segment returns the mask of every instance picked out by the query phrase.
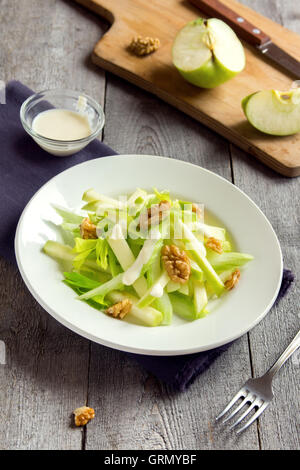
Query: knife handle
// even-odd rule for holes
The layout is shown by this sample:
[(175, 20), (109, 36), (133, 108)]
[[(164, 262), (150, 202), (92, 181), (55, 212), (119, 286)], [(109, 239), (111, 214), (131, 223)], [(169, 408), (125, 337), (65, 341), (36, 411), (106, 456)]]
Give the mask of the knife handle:
[(239, 37), (243, 39), (247, 42), (253, 45), (257, 46), (262, 45), (271, 40), (269, 36), (268, 36), (258, 28), (249, 22), (243, 17), (239, 15), (218, 0), (188, 0), (206, 14), (212, 17), (216, 17), (224, 21), (236, 32)]

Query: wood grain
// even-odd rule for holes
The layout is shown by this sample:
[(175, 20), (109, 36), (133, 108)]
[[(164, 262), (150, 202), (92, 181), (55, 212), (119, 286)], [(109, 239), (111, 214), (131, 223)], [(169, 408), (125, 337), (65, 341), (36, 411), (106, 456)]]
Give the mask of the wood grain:
[[(292, 270), (296, 276), (296, 281), (288, 296), (272, 309), (270, 313), (249, 335), (251, 358), (253, 362), (253, 374), (258, 377), (278, 358), (279, 352), (284, 350), (299, 328), (299, 278), (300, 248), (300, 232), (299, 228), (300, 208), (297, 195), (300, 191), (300, 179), (289, 180), (258, 164), (254, 168), (247, 155), (232, 146), (233, 173), (235, 184), (243, 190), (259, 205), (271, 222), (278, 236), (283, 253), (284, 266)], [(267, 449), (287, 449), (291, 450), (300, 448), (299, 432), (296, 431), (299, 426), (299, 415), (294, 411), (300, 407), (300, 400), (299, 393), (294, 397), (294, 391), (299, 389), (300, 382), (299, 375), (300, 356), (299, 352), (285, 364), (274, 381), (274, 401), (267, 411), (269, 415), (263, 414), (259, 424), (259, 432), (262, 448)], [(271, 14), (274, 19), (292, 30), (300, 31), (300, 19), (299, 14), (293, 14), (292, 2), (289, 2), (289, 8), (282, 8), (283, 2), (277, 2), (276, 7), (271, 11), (269, 3), (258, 0), (244, 0), (247, 4), (266, 15)], [(289, 407), (291, 400), (294, 406)], [(285, 433), (281, 432), (284, 425)]]
[[(89, 343), (61, 326), (38, 305), (25, 287), (17, 269), (0, 259), (0, 339), (6, 346), (6, 365), (0, 365), (0, 396), (1, 400), (0, 449), (81, 449), (83, 444), (83, 431), (72, 427), (71, 413), (77, 407), (85, 403), (87, 398), (89, 355)], [(18, 1), (0, 0), (0, 41), (3, 46), (0, 50), (0, 78), (5, 81), (16, 79), (37, 91), (45, 88), (67, 87), (85, 91), (104, 105), (104, 74), (90, 60), (89, 43), (93, 43), (106, 28), (104, 23), (100, 24), (91, 13), (79, 6), (74, 7), (73, 2), (48, 0), (44, 2), (22, 0)]]
[[(93, 61), (102, 68), (111, 72), (158, 96), (164, 100), (217, 132), (244, 150), (253, 155), (278, 172), (290, 177), (300, 175), (300, 134), (288, 137), (275, 137), (260, 133), (246, 121), (240, 105), (242, 98), (258, 90), (265, 89), (289, 89), (293, 79), (262, 58), (252, 47), (245, 45), (247, 65), (244, 71), (235, 78), (212, 90), (200, 89), (184, 81), (172, 64), (171, 57), (171, 49), (174, 38), (179, 29), (187, 22), (201, 15), (200, 11), (189, 3), (181, 0), (166, 0), (162, 3), (158, 0), (124, 0), (121, 4), (116, 0), (75, 0), (87, 7), (113, 21), (113, 25), (95, 46), (93, 54)], [(267, 19), (233, 0), (224, 0), (225, 4), (247, 19), (273, 38), (288, 52), (299, 60), (300, 36)], [(159, 37), (161, 44), (160, 49), (153, 54), (141, 59), (130, 53), (126, 46), (135, 35)]]

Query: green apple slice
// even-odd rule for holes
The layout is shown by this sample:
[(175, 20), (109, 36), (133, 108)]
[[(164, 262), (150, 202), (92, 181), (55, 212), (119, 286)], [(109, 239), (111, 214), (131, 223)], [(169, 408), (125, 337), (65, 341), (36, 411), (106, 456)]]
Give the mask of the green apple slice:
[(181, 29), (174, 40), (172, 51), (172, 56), (174, 65), (186, 80), (197, 86), (207, 88), (212, 88), (221, 84), (232, 78), (244, 69), (245, 65), (245, 55), (243, 46), (233, 30), (225, 23), (219, 19), (213, 18), (207, 20), (200, 18), (190, 22)]
[(300, 89), (296, 88), (285, 92), (276, 90), (265, 90), (254, 93), (246, 97), (242, 101), (242, 107), (249, 122), (256, 128), (264, 133), (279, 136), (285, 136), (295, 134), (300, 132)]

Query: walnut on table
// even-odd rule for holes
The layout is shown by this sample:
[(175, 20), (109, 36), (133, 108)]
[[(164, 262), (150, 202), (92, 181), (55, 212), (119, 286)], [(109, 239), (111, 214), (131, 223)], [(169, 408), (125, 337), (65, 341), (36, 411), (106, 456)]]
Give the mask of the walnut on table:
[(149, 54), (157, 50), (160, 46), (160, 42), (158, 38), (147, 37), (143, 38), (140, 35), (134, 38), (133, 38), (129, 46), (129, 50), (134, 54), (138, 56), (144, 56)]
[(164, 245), (161, 252), (162, 256), (162, 261), (165, 268), (171, 280), (178, 283), (183, 284), (187, 282), (190, 276), (191, 268), (189, 259), (184, 250), (180, 250), (177, 246), (172, 244), (172, 245)]
[(86, 406), (82, 406), (74, 410), (73, 415), (74, 413), (74, 417), (75, 425), (78, 426), (82, 426), (86, 425), (89, 421), (95, 417), (95, 413), (94, 409)]
[(241, 274), (239, 269), (236, 269), (232, 274), (230, 278), (224, 283), (225, 287), (227, 290), (231, 290), (232, 288), (236, 286), (239, 281)]
[(142, 213), (140, 216), (139, 221), (139, 227), (143, 230), (145, 230), (151, 227), (159, 224), (168, 214), (168, 212), (171, 206), (170, 202), (166, 200), (162, 200), (159, 204), (156, 204), (147, 209), (147, 211)]
[(217, 239), (214, 237), (209, 237), (205, 243), (207, 247), (216, 252), (220, 254), (222, 254), (223, 250), (222, 244), (221, 240)]
[(97, 239), (96, 226), (92, 223), (88, 217), (85, 217), (80, 225), (80, 234), (83, 239)]
[(128, 299), (127, 298), (113, 305), (107, 309), (106, 308), (106, 313), (109, 315), (113, 316), (114, 318), (118, 318), (123, 319), (130, 311), (132, 307), (132, 302)]

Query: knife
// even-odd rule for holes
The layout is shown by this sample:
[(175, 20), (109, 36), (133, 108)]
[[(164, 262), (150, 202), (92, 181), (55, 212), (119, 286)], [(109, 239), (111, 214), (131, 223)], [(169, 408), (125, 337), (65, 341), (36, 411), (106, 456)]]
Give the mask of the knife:
[(300, 80), (300, 62), (275, 44), (273, 43), (272, 39), (259, 28), (252, 24), (243, 17), (239, 15), (218, 0), (188, 0), (206, 14), (212, 17), (216, 17), (226, 22), (237, 34), (240, 37), (253, 46), (264, 56), (283, 68), (295, 78)]

